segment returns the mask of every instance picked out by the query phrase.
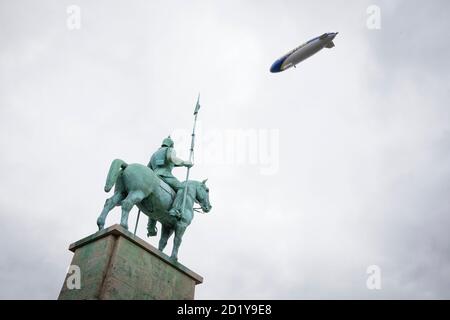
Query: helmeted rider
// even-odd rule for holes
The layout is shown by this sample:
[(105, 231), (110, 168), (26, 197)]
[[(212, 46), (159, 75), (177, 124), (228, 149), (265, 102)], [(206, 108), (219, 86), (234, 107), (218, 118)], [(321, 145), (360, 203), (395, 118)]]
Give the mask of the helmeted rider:
[[(159, 177), (171, 187), (176, 193), (181, 187), (181, 183), (172, 173), (173, 168), (182, 166), (187, 167), (191, 167), (194, 165), (189, 161), (185, 161), (177, 157), (174, 148), (174, 143), (170, 136), (164, 139), (160, 148), (152, 155), (150, 160), (147, 166), (151, 168), (156, 174)], [(156, 220), (152, 219), (149, 219), (148, 228), (148, 236), (153, 236), (157, 234), (156, 225)]]

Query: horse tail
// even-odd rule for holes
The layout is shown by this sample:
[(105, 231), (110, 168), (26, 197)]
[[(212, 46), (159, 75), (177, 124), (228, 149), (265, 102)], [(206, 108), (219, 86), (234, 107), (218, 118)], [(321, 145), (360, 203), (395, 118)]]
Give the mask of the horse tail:
[(129, 165), (120, 159), (116, 159), (112, 161), (107, 177), (106, 183), (104, 188), (105, 192), (109, 192), (112, 188), (116, 182), (119, 175), (122, 169), (124, 169)]

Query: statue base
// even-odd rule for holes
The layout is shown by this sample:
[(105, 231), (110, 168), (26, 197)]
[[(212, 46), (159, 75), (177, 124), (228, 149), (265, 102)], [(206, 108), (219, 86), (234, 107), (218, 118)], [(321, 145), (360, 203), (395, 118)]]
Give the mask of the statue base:
[(199, 275), (177, 262), (170, 260), (168, 256), (143, 240), (134, 235), (119, 225), (114, 225), (71, 244), (69, 248), (74, 254), (69, 270), (58, 298), (63, 300), (100, 299), (138, 299), (142, 300), (161, 299), (194, 299), (195, 286), (203, 282), (203, 278)]

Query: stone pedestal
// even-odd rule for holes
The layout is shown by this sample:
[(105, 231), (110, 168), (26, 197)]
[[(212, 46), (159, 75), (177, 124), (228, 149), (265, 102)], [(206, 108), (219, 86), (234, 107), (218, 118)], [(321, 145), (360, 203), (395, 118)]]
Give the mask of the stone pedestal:
[(75, 253), (71, 263), (72, 269), (78, 269), (81, 281), (79, 289), (73, 288), (73, 279), (75, 272), (68, 274), (59, 295), (58, 299), (190, 299), (194, 299), (195, 286), (203, 282), (202, 277), (179, 263), (171, 261), (167, 255), (161, 252), (154, 247), (131, 233), (119, 225), (114, 225), (78, 241), (70, 245), (69, 250)]

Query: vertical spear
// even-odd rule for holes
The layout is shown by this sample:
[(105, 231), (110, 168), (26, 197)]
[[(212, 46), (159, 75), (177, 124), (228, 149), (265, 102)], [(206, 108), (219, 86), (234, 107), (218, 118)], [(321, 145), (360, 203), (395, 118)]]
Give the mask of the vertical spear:
[[(199, 92), (197, 101), (194, 112), (194, 120), (193, 129), (191, 137), (191, 145), (190, 149), (189, 162), (191, 162), (192, 164), (193, 158), (195, 140), (195, 131), (198, 113), (200, 108), (199, 100), (200, 98), (200, 94)], [(183, 200), (180, 215), (184, 212), (186, 200), (188, 185), (189, 175), (190, 171), (190, 167), (187, 168), (186, 180), (184, 189)]]
[(137, 217), (134, 231), (134, 235), (136, 235), (137, 230), (140, 216), (141, 211), (139, 210), (138, 209), (138, 213)]

